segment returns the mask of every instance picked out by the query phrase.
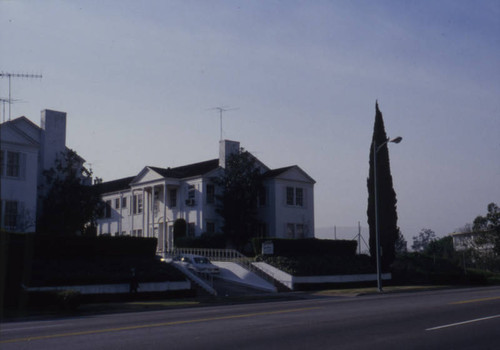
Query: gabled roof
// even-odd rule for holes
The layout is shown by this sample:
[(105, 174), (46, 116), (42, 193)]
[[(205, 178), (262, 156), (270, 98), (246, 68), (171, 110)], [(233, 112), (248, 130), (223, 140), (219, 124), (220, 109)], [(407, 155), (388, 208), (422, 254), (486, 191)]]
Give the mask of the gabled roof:
[(178, 167), (174, 168), (162, 168), (147, 166), (156, 172), (161, 175), (167, 178), (178, 178), (178, 179), (191, 177), (196, 176), (203, 175), (218, 168), (219, 166), (219, 159), (213, 159), (206, 161), (192, 164)]
[(27, 118), (23, 116), (0, 124), (0, 129), (8, 130), (12, 130), (16, 135), (30, 144), (35, 145), (39, 145), (39, 134), (41, 129)]
[(293, 170), (295, 170), (299, 172), (307, 181), (312, 183), (316, 183), (316, 181), (297, 165), (292, 165), (294, 166), (291, 166), (275, 169), (270, 170), (264, 173), (263, 176), (265, 178), (277, 178)]
[(130, 188), (130, 184), (132, 181), (136, 176), (130, 176), (132, 177), (128, 177), (116, 180), (105, 182), (95, 185), (96, 188), (98, 193), (100, 194), (116, 192), (123, 190), (125, 190)]
[[(116, 192), (123, 190), (129, 189), (134, 180), (149, 169), (155, 172), (164, 178), (181, 179), (204, 175), (219, 168), (219, 158), (210, 160), (172, 168), (163, 168), (147, 166), (143, 169), (139, 175), (129, 177), (106, 182), (96, 185), (100, 194)], [(297, 165), (269, 170), (261, 174), (265, 178), (277, 178), (293, 170), (298, 172), (307, 182), (315, 183), (315, 180), (313, 179)]]
[[(201, 162), (173, 168), (162, 168), (147, 166), (145, 169), (149, 168), (165, 178), (173, 178), (180, 179), (203, 175), (218, 168), (219, 167), (219, 163), (218, 159), (214, 159), (207, 161)], [(101, 183), (96, 185), (97, 190), (100, 194), (116, 192), (123, 190), (129, 189), (131, 184), (139, 175), (133, 176), (115, 180)]]
[(268, 171), (263, 174), (263, 177), (270, 178), (278, 176), (293, 168), (295, 166), (289, 166), (287, 167), (280, 168), (276, 169), (273, 169)]
[(32, 128), (38, 130), (41, 128), (24, 116), (22, 116), (5, 122), (0, 124), (0, 127), (6, 125), (19, 125), (24, 123), (29, 125)]

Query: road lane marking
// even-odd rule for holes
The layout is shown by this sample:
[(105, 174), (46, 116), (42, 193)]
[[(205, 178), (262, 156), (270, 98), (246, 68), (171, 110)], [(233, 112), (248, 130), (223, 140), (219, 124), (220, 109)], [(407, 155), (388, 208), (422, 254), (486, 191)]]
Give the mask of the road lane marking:
[(282, 310), (244, 314), (225, 316), (213, 317), (179, 321), (174, 321), (158, 323), (122, 327), (102, 329), (54, 334), (20, 338), (5, 340), (0, 340), (0, 344), (31, 341), (65, 337), (86, 335), (99, 334), (113, 332), (134, 330), (148, 328), (197, 323), (212, 321), (247, 318), (251, 317), (281, 314), (314, 310), (321, 309), (321, 307), (308, 307), (306, 308), (301, 308)]
[(495, 316), (491, 316), (477, 319), (469, 320), (461, 322), (445, 325), (435, 327), (426, 329), (426, 331), (432, 331), (441, 329), (446, 328), (462, 325), (478, 322), (491, 319), (500, 318), (500, 315), (493, 315)]
[(500, 299), (500, 296), (495, 296), (497, 297), (489, 297), (476, 299), (466, 300), (455, 302), (450, 303), (450, 305), (455, 305), (471, 303), (481, 302), (495, 300)]
[(42, 329), (47, 328), (52, 328), (59, 327), (59, 325), (46, 325), (42, 326), (26, 327), (2, 329), (1, 333), (13, 332), (17, 331), (26, 330)]

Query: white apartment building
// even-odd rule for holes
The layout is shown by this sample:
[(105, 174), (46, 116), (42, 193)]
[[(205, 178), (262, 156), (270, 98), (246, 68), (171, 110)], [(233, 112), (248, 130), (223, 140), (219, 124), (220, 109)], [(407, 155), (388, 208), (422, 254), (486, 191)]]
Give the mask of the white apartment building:
[(0, 124), (0, 228), (16, 232), (33, 232), (36, 228), (37, 206), (39, 187), (44, 183), (43, 171), (53, 167), (58, 156), (66, 150), (66, 113), (44, 109), (41, 113), (41, 123), (39, 127), (24, 116)]
[[(158, 238), (158, 252), (173, 247), (173, 226), (176, 219), (184, 219), (188, 226), (188, 236), (196, 237), (204, 233), (220, 232), (224, 222), (216, 210), (216, 196), (220, 191), (214, 181), (224, 170), (227, 158), (230, 154), (241, 151), (239, 142), (222, 140), (219, 146), (219, 158), (174, 168), (162, 168), (146, 166), (138, 175), (99, 184), (99, 188), (106, 206), (104, 217), (98, 220), (98, 234), (127, 235)], [(264, 187), (259, 198), (259, 218), (262, 223), (259, 235), (282, 238), (314, 238), (314, 180), (297, 165), (271, 170), (256, 158), (256, 163), (264, 179)]]

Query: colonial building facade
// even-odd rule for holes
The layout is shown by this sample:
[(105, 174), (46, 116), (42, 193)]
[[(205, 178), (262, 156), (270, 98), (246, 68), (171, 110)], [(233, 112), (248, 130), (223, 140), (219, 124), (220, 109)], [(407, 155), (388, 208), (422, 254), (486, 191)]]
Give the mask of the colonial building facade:
[[(104, 216), (98, 220), (98, 234), (127, 235), (158, 238), (158, 248), (160, 252), (173, 247), (173, 226), (176, 219), (184, 219), (187, 224), (187, 235), (194, 237), (199, 236), (203, 233), (212, 233), (221, 232), (224, 220), (218, 215), (216, 197), (221, 192), (214, 180), (221, 175), (224, 170), (229, 155), (240, 151), (240, 142), (221, 140), (219, 147), (219, 158), (174, 168), (162, 168), (146, 166), (138, 175), (98, 184), (105, 207)], [(288, 238), (305, 238), (314, 236), (314, 180), (296, 165), (272, 170), (255, 158), (258, 167), (264, 178), (264, 186), (259, 197), (258, 215), (262, 225), (258, 234), (262, 236)]]
[(0, 228), (10, 231), (19, 232), (35, 232), (39, 193), (44, 181), (43, 171), (53, 167), (57, 158), (66, 150), (66, 113), (44, 109), (41, 113), (41, 122), (40, 127), (35, 124), (25, 117), (20, 117), (0, 124)]

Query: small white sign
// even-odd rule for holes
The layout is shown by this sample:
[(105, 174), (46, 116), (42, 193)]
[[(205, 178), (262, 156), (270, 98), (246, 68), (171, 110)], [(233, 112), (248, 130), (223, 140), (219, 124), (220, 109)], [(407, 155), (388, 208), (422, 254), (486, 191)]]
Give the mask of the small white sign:
[(264, 241), (266, 242), (262, 242), (262, 254), (265, 255), (273, 255), (274, 253), (274, 245), (272, 241)]

